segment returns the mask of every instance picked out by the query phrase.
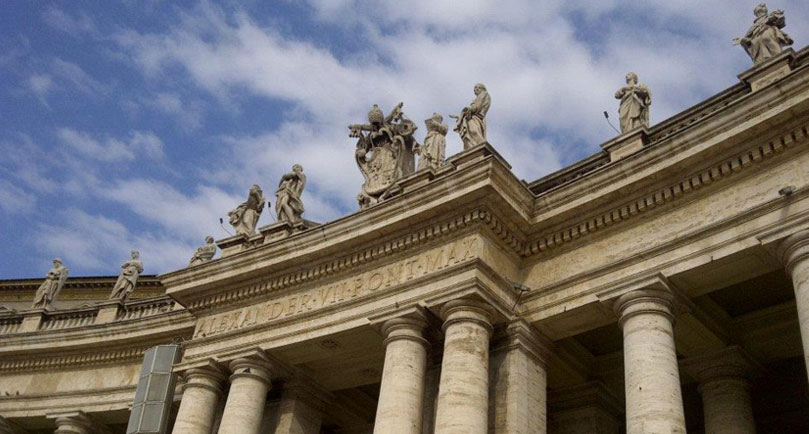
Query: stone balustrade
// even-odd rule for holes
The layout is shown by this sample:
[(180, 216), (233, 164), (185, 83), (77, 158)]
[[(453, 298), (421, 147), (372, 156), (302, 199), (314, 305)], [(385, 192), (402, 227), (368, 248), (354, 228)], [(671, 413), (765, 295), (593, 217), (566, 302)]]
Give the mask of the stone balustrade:
[[(125, 303), (116, 302), (102, 302), (95, 305), (55, 311), (32, 310), (19, 312), (8, 312), (0, 316), (0, 336), (26, 332), (73, 329), (87, 326), (147, 318), (163, 314), (183, 308), (172, 299), (166, 296), (159, 296), (142, 299), (132, 300)], [(28, 327), (29, 321), (35, 323)], [(35, 318), (33, 322), (29, 320)]]

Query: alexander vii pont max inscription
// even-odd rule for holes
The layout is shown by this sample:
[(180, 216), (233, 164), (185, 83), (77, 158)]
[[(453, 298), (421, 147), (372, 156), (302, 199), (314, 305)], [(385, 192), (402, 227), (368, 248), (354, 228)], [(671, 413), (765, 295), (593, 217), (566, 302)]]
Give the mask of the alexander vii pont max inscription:
[(279, 297), (259, 304), (201, 319), (194, 333), (194, 337), (204, 337), (263, 323), (290, 317), (367, 296), (383, 289), (398, 285), (443, 269), (475, 258), (478, 241), (477, 237), (469, 237), (454, 242), (393, 263), (329, 285)]

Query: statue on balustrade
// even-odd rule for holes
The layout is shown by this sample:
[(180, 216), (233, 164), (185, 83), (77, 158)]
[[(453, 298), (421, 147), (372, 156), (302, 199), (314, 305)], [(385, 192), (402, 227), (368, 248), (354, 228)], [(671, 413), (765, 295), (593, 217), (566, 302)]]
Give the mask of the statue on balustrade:
[(39, 287), (36, 292), (35, 298), (33, 302), (32, 308), (37, 309), (49, 309), (52, 303), (63, 287), (68, 276), (68, 269), (62, 263), (61, 259), (55, 258), (53, 261), (53, 266), (46, 275), (45, 280)]
[(779, 9), (769, 13), (766, 4), (761, 3), (754, 10), (755, 19), (753, 24), (749, 29), (744, 37), (734, 39), (733, 44), (742, 46), (753, 61), (755, 65), (761, 64), (768, 59), (773, 57), (779, 54), (783, 51), (783, 47), (791, 45), (794, 41), (782, 30), (785, 26), (785, 19), (784, 12)]
[(443, 116), (438, 113), (434, 113), (430, 119), (425, 120), (427, 132), (423, 145), (417, 147), (415, 151), (419, 156), (419, 160), (417, 170), (420, 170), (428, 168), (437, 169), (443, 164), (445, 157), (445, 150), (446, 144), (445, 137), (448, 131), (448, 126), (443, 123)]
[(456, 119), (456, 124), (454, 129), (460, 136), (463, 142), (465, 150), (483, 143), (487, 142), (486, 132), (487, 128), (485, 118), (490, 107), (491, 103), (491, 98), (484, 84), (478, 82), (474, 87), (475, 98), (469, 106), (464, 108), (459, 115), (450, 115), (451, 118)]
[(190, 260), (189, 266), (193, 266), (203, 264), (211, 261), (215, 255), (217, 247), (214, 243), (214, 239), (211, 235), (205, 237), (206, 244), (198, 248)]
[(293, 225), (303, 222), (301, 216), (304, 211), (304, 206), (301, 197), (303, 191), (306, 183), (306, 176), (304, 175), (302, 166), (296, 163), (292, 168), (292, 172), (282, 175), (276, 194), (276, 206), (277, 220), (280, 222), (285, 221)]
[(131, 253), (131, 259), (123, 263), (121, 267), (121, 271), (117, 280), (109, 297), (109, 299), (116, 299), (125, 302), (135, 289), (139, 275), (143, 272), (143, 265), (139, 258), (139, 252), (134, 249)]
[(253, 235), (260, 216), (264, 208), (265, 199), (262, 190), (258, 185), (254, 184), (250, 190), (248, 195), (248, 199), (236, 208), (228, 212), (229, 221), (236, 231), (237, 235)]
[(649, 108), (651, 104), (651, 93), (646, 85), (638, 83), (638, 76), (633, 72), (626, 74), (626, 85), (615, 92), (615, 99), (620, 99), (619, 112), (620, 125), (622, 134), (640, 127), (649, 127)]
[(414, 148), (417, 144), (413, 136), (417, 127), (415, 123), (405, 117), (402, 111), (403, 103), (400, 102), (386, 117), (376, 103), (368, 114), (368, 124), (354, 124), (349, 126), (350, 131), (349, 136), (358, 139), (355, 152), (355, 157), (357, 164), (365, 179), (362, 189), (358, 196), (358, 201), (362, 210), (389, 197), (390, 189), (394, 182), (414, 172), (415, 166), (415, 155)]

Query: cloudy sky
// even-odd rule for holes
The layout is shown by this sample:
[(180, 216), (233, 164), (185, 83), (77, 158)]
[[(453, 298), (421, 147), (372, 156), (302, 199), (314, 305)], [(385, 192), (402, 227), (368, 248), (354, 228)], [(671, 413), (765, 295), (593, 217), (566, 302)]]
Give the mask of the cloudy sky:
[[(493, 99), (488, 118), (489, 140), (507, 158), (518, 177), (531, 181), (600, 150), (598, 145), (615, 135), (600, 113), (607, 109), (616, 119), (617, 101), (612, 97), (628, 71), (635, 71), (653, 92), (652, 123), (658, 122), (734, 84), (751, 63), (743, 50), (729, 42), (750, 27), (755, 2), (674, 0), (629, 2), (616, 0), (436, 1), (275, 1), (176, 2), (134, 1), (6, 2), (0, 22), (0, 279), (44, 276), (54, 256), (62, 257), (73, 275), (115, 275), (131, 248), (139, 249), (148, 274), (181, 268), (206, 235), (226, 236), (218, 220), (244, 199), (251, 184), (258, 183), (272, 201), (279, 177), (295, 163), (303, 164), (309, 180), (305, 194), (306, 218), (324, 223), (357, 210), (356, 196), (362, 182), (346, 125), (362, 121), (374, 102), (386, 111), (402, 100), (405, 114), (418, 123), (417, 139), (424, 139), (423, 121), (433, 113), (454, 114), (473, 99), (473, 83), (485, 82)], [(804, 0), (781, 0), (769, 6), (786, 10), (787, 28), (797, 49), (809, 44), (809, 11)], [(460, 139), (450, 131), (447, 154), (461, 150)], [(272, 213), (265, 210), (258, 225), (273, 223)]]

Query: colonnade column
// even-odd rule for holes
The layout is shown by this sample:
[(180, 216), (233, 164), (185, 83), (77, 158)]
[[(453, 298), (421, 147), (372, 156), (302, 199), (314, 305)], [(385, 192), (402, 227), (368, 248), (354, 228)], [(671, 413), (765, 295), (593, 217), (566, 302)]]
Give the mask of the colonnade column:
[(460, 299), (449, 302), (442, 309), (443, 326), (445, 338), (436, 415), (435, 434), (486, 434), (488, 429), (488, 412), (489, 342), (492, 331), (490, 307), (478, 301)]
[(84, 413), (80, 411), (53, 415), (49, 415), (48, 418), (55, 420), (56, 426), (55, 434), (91, 434), (93, 423)]
[(792, 279), (796, 302), (804, 355), (804, 359), (807, 370), (809, 373), (809, 230), (802, 230), (786, 238), (779, 246), (779, 255)]
[(709, 355), (687, 359), (680, 364), (684, 370), (699, 382), (699, 392), (702, 397), (705, 428), (705, 433), (716, 434), (755, 434), (756, 430), (753, 415), (748, 377), (753, 370), (754, 362), (744, 354), (740, 348), (734, 346)]
[(685, 434), (685, 421), (678, 365), (673, 334), (673, 295), (666, 290), (652, 289), (633, 290), (617, 299), (615, 307), (620, 317), (620, 323), (623, 331), (627, 434), (666, 433)]
[(517, 320), (508, 325), (502, 333), (497, 331), (491, 357), (490, 414), (490, 426), (497, 434), (545, 434), (547, 430), (547, 361), (550, 355), (551, 342), (524, 320)]
[(218, 434), (258, 434), (262, 420), (265, 406), (267, 393), (271, 386), (271, 380), (269, 366), (267, 361), (255, 356), (233, 360), (230, 364), (232, 374), (230, 378), (230, 388), (219, 429)]
[(423, 408), (428, 342), (422, 334), (428, 323), (420, 316), (414, 316), (391, 319), (382, 324), (382, 332), (385, 337), (384, 343), (386, 348), (384, 366), (373, 434), (418, 434), (422, 433)]
[(226, 377), (215, 365), (210, 364), (205, 366), (192, 368), (184, 372), (185, 382), (182, 398), (172, 433), (177, 434), (211, 434), (217, 404), (222, 392), (222, 385)]
[(281, 400), (279, 405), (277, 422), (273, 434), (320, 434), (323, 412), (327, 404), (331, 400), (330, 395), (319, 386), (310, 380), (296, 378), (284, 384)]

